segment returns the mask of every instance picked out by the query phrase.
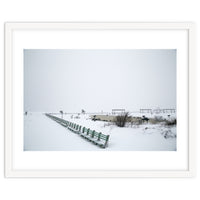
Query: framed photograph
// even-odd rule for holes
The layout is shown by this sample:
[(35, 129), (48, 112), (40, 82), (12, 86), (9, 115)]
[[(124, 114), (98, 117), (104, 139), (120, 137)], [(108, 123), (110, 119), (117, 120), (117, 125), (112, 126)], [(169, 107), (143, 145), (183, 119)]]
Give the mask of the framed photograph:
[(191, 177), (195, 175), (195, 106), (194, 25), (190, 23), (5, 23), (5, 177)]

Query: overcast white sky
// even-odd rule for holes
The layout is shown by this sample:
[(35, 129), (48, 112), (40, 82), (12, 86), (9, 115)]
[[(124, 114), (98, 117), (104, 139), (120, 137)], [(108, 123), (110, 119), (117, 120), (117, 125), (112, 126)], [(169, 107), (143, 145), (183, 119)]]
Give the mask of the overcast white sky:
[(142, 108), (176, 108), (176, 50), (85, 50), (38, 50), (28, 49), (24, 51), (24, 109), (30, 111), (52, 112), (62, 110), (65, 112), (80, 112), (82, 108), (89, 112), (111, 111), (114, 108), (123, 108), (129, 111), (136, 111)]

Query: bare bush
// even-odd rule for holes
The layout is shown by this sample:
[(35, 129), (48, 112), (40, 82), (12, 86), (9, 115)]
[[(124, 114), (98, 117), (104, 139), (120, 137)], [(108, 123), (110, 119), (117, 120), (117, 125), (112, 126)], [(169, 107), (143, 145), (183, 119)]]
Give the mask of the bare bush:
[(165, 125), (170, 126), (176, 125), (177, 124), (177, 120), (175, 119), (171, 120), (166, 120)]
[(165, 139), (172, 138), (176, 138), (176, 133), (175, 133), (170, 130), (166, 130), (161, 133), (164, 137)]
[(121, 115), (116, 116), (115, 120), (115, 124), (119, 127), (124, 127), (126, 123), (126, 122), (130, 121), (129, 113), (128, 112), (124, 112), (126, 113), (122, 113)]
[(162, 116), (156, 116), (154, 117), (155, 121), (159, 122), (163, 122), (164, 120)]

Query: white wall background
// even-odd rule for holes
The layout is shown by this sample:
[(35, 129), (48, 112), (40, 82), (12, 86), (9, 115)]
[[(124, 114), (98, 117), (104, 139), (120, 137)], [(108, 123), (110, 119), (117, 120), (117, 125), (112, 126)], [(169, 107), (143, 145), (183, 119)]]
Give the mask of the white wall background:
[[(184, 21), (191, 21), (196, 23), (197, 27), (197, 31), (200, 24), (200, 16), (198, 0), (168, 0), (164, 1), (158, 0), (103, 0), (99, 1), (95, 0), (42, 0), (16, 0), (2, 0), (0, 3), (0, 23), (1, 45), (0, 52), (1, 74), (1, 84), (0, 91), (3, 96), (3, 83), (4, 50), (3, 46), (4, 40), (4, 22), (9, 21), (98, 21), (134, 21), (138, 22), (143, 21), (175, 22)], [(164, 179), (160, 178), (156, 179), (104, 179), (47, 179), (28, 178), (24, 179), (4, 179), (4, 158), (3, 115), (3, 111), (1, 113), (0, 117), (1, 121), (1, 134), (0, 138), (1, 142), (0, 165), (0, 199), (6, 200), (11, 199), (19, 200), (30, 199), (28, 200), (53, 199), (88, 199), (128, 199), (144, 200), (148, 199), (157, 200), (167, 200), (180, 199), (185, 200), (189, 199), (196, 200), (200, 199), (200, 193), (199, 189), (200, 181), (200, 176), (198, 172), (196, 177), (187, 179), (183, 178), (168, 178)], [(1, 110), (3, 110), (3, 97), (1, 99)], [(197, 161), (197, 169), (200, 170), (199, 159)], [(197, 40), (197, 50), (200, 45), (199, 40)], [(200, 90), (197, 95), (200, 100)], [(200, 132), (199, 127), (196, 132)], [(196, 149), (199, 153), (200, 148)], [(200, 80), (197, 85), (200, 86)], [(198, 107), (196, 111), (200, 111)], [(200, 117), (198, 113), (196, 117)], [(197, 145), (200, 143), (197, 140)], [(102, 187), (101, 192), (99, 187)], [(199, 77), (199, 69), (198, 74)]]

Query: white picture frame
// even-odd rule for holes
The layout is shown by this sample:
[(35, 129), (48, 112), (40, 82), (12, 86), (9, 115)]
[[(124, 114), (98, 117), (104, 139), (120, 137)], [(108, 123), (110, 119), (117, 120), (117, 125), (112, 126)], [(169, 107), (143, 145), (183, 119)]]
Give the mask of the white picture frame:
[[(120, 23), (72, 23), (24, 23), (12, 22), (10, 23), (5, 23), (5, 176), (8, 177), (83, 177), (160, 177), (191, 177), (195, 175), (195, 27), (193, 23)], [(19, 157), (16, 156), (15, 151), (18, 147), (15, 143), (16, 138), (21, 131), (15, 123), (16, 119), (16, 111), (19, 104), (19, 106), (23, 103), (16, 97), (17, 92), (14, 87), (15, 83), (17, 67), (21, 68), (20, 63), (22, 64), (23, 58), (18, 62), (15, 56), (18, 55), (16, 46), (22, 44), (17, 34), (19, 33), (23, 35), (30, 31), (34, 31), (37, 36), (44, 33), (49, 34), (54, 32), (73, 31), (77, 32), (82, 31), (90, 32), (95, 31), (101, 31), (105, 33), (108, 31), (116, 32), (115, 31), (127, 32), (132, 31), (150, 31), (166, 31), (173, 36), (173, 31), (185, 31), (187, 37), (186, 38), (185, 44), (187, 44), (187, 62), (186, 64), (188, 72), (188, 82), (186, 83), (187, 87), (188, 101), (187, 108), (185, 108), (188, 112), (187, 128), (188, 126), (187, 135), (187, 149), (183, 149), (186, 158), (187, 156), (187, 168), (182, 169), (170, 167), (166, 169), (156, 169), (152, 168), (146, 169), (130, 169), (127, 165), (127, 169), (115, 169), (103, 167), (100, 169), (96, 168), (81, 168), (77, 169), (76, 167), (66, 168), (61, 166), (60, 168), (29, 167), (17, 165), (16, 163), (21, 162)], [(50, 42), (45, 46), (48, 48), (55, 48), (56, 42), (46, 40)], [(19, 75), (19, 80), (23, 80), (23, 76)], [(34, 48), (40, 48), (35, 44)], [(123, 49), (123, 40), (121, 43)], [(20, 147), (18, 151), (22, 151)], [(65, 48), (69, 48), (66, 45)], [(95, 48), (91, 46), (90, 48)]]

